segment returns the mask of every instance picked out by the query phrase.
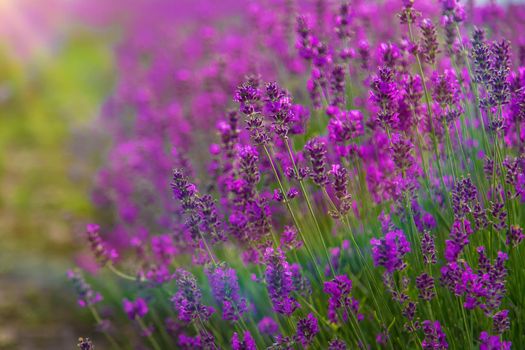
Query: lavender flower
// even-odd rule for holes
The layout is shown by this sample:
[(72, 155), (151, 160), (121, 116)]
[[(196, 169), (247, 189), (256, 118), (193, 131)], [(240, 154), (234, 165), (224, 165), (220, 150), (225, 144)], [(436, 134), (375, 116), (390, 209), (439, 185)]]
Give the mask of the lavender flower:
[(91, 306), (99, 302), (103, 299), (101, 294), (93, 290), (91, 286), (87, 283), (81, 274), (78, 271), (70, 270), (67, 273), (68, 279), (72, 281), (74, 287), (77, 293), (78, 298), (77, 302), (80, 307), (86, 307)]
[(472, 215), (474, 219), (475, 223), (475, 229), (478, 230), (486, 228), (488, 225), (488, 221), (485, 209), (483, 208), (479, 202), (480, 201), (476, 201), (472, 210)]
[[(519, 175), (522, 171), (519, 160), (516, 158), (507, 157), (502, 163), (506, 170), (505, 177), (505, 182), (516, 189), (518, 183)], [(524, 113), (525, 111), (525, 99), (523, 102)], [(515, 121), (518, 123), (520, 121)]]
[(405, 0), (401, 3), (403, 3), (403, 7), (402, 11), (398, 15), (402, 24), (410, 23), (414, 23), (417, 18), (421, 15), (418, 11), (413, 8), (414, 2), (414, 0)]
[(260, 179), (260, 172), (258, 167), (259, 157), (257, 150), (251, 146), (243, 146), (238, 149), (239, 161), (239, 172), (240, 176), (246, 183), (247, 196), (253, 196), (255, 192), (255, 186), (259, 183)]
[(503, 252), (498, 252), (497, 258), (486, 275), (489, 278), (485, 281), (486, 291), (486, 301), (482, 307), (485, 311), (485, 312), (489, 314), (500, 307), (502, 300), (506, 292), (506, 283), (507, 271), (504, 263), (508, 260), (508, 255)]
[(93, 350), (96, 348), (90, 339), (91, 338), (85, 338), (80, 337), (78, 340), (77, 347), (81, 350)]
[(464, 7), (455, 0), (442, 0), (442, 19), (441, 23), (444, 28), (445, 32), (445, 40), (447, 47), (449, 53), (453, 53), (453, 46), (456, 40), (456, 32), (455, 25), (463, 21), (465, 17)]
[(422, 322), (423, 326), (423, 330), (425, 337), (422, 343), (422, 348), (426, 350), (448, 349), (448, 344), (446, 340), (446, 335), (442, 330), (439, 321), (434, 321), (426, 320)]
[(242, 341), (240, 340), (237, 332), (234, 332), (232, 339), (231, 345), (233, 350), (257, 350), (256, 344), (250, 333), (251, 332), (246, 331), (244, 334), (244, 338)]
[(313, 47), (317, 40), (312, 34), (307, 22), (306, 18), (302, 16), (297, 16), (297, 25), (296, 29), (298, 36), (297, 42), (297, 46), (299, 53), (301, 57), (307, 60), (311, 60), (313, 57)]
[(328, 350), (347, 350), (347, 346), (345, 342), (343, 340), (335, 339), (331, 341), (330, 340)]
[(201, 344), (203, 350), (219, 350), (219, 348), (215, 343), (215, 339), (214, 335), (209, 332), (205, 330), (202, 330), (199, 335)]
[(227, 121), (220, 121), (217, 125), (218, 132), (220, 136), (222, 144), (222, 148), (227, 158), (233, 158), (235, 152), (234, 147), (238, 141), (240, 131), (238, 128), (238, 121), (239, 117), (238, 112), (234, 110), (230, 110), (227, 114)]
[(274, 82), (266, 84), (265, 90), (265, 103), (264, 107), (265, 113), (272, 121), (272, 128), (277, 135), (281, 137), (286, 137), (290, 129), (293, 116), (292, 104), (292, 100), (288, 93), (282, 89)]
[(421, 273), (416, 279), (416, 285), (419, 291), (419, 297), (425, 301), (429, 301), (433, 299), (435, 295), (434, 286), (434, 281), (432, 277), (426, 273)]
[(178, 250), (175, 244), (171, 235), (166, 234), (162, 235), (158, 235), (151, 238), (151, 249), (154, 254), (158, 260), (164, 264), (169, 264), (174, 257), (175, 257), (178, 252)]
[(180, 334), (178, 337), (178, 346), (182, 349), (187, 350), (198, 349), (202, 349), (201, 342), (201, 338), (200, 336), (192, 337), (188, 336), (185, 334)]
[(523, 233), (523, 229), (518, 225), (512, 225), (507, 232), (506, 244), (509, 246), (516, 247), (520, 244), (525, 237)]
[(372, 253), (375, 266), (383, 266), (388, 272), (392, 272), (396, 270), (401, 270), (405, 268), (406, 264), (402, 259), (407, 253), (411, 251), (409, 242), (406, 238), (402, 230), (395, 230), (386, 233), (384, 237), (379, 239), (373, 238), (370, 242), (372, 246)]
[(358, 52), (360, 59), (361, 65), (360, 65), (362, 69), (368, 70), (369, 65), (370, 53), (370, 48), (368, 42), (365, 40), (360, 40), (358, 44)]
[(272, 302), (274, 311), (281, 314), (290, 316), (300, 305), (291, 295), (294, 289), (292, 274), (292, 270), (283, 253), (280, 249), (267, 248), (264, 255), (264, 259), (266, 266), (265, 275), (265, 279), (269, 296)]
[(436, 29), (434, 25), (430, 19), (426, 18), (421, 21), (420, 27), (422, 34), (422, 41), (420, 44), (420, 51), (421, 55), (426, 62), (432, 65), (435, 63), (436, 55), (439, 51), (438, 50), (438, 46)]
[(381, 63), (385, 66), (393, 70), (394, 70), (401, 56), (400, 51), (397, 45), (390, 43), (380, 43), (378, 49), (378, 55)]
[(219, 265), (210, 267), (206, 271), (214, 297), (218, 302), (222, 304), (223, 310), (223, 319), (226, 320), (237, 321), (247, 309), (247, 304), (245, 299), (240, 297), (239, 290), (239, 286), (236, 271), (226, 266)]
[(234, 100), (240, 103), (240, 110), (246, 117), (245, 121), (251, 138), (255, 144), (267, 144), (270, 140), (262, 114), (261, 95), (259, 88), (259, 83), (258, 79), (253, 79), (244, 83), (237, 88)]
[(472, 41), (472, 47), (471, 56), (473, 61), (474, 77), (475, 81), (484, 85), (487, 86), (491, 78), (490, 55), (490, 50), (485, 40), (485, 33), (482, 29), (476, 28), (474, 31)]
[(188, 179), (184, 174), (184, 169), (173, 169), (173, 176), (171, 186), (174, 196), (174, 197), (180, 201), (183, 209), (188, 211), (196, 209), (198, 206), (198, 201), (197, 188), (194, 184), (189, 182)]
[(259, 332), (263, 334), (272, 335), (277, 333), (279, 328), (278, 325), (272, 318), (266, 316), (261, 319), (261, 320), (258, 324), (258, 328)]
[(143, 298), (137, 298), (136, 300), (132, 301), (125, 299), (123, 301), (123, 308), (127, 315), (130, 320), (133, 320), (137, 318), (143, 318), (148, 312), (148, 306), (146, 302)]
[(300, 319), (297, 323), (297, 327), (296, 340), (301, 343), (304, 348), (310, 346), (313, 340), (319, 331), (318, 322), (316, 318), (310, 313), (306, 318)]
[(502, 40), (493, 44), (491, 50), (492, 55), (491, 60), (491, 75), (489, 83), (489, 99), (488, 103), (492, 106), (503, 105), (508, 103), (510, 99), (510, 84), (508, 80), (510, 69), (510, 43), (506, 40)]
[(379, 109), (377, 116), (377, 118), (381, 124), (385, 129), (392, 129), (396, 125), (398, 118), (397, 106), (398, 108), (399, 91), (397, 85), (394, 80), (394, 73), (389, 67), (380, 67), (377, 76), (373, 78), (370, 87), (370, 99)]
[(309, 158), (312, 165), (312, 169), (311, 176), (313, 180), (317, 185), (321, 186), (325, 186), (328, 182), (328, 178), (326, 168), (326, 155), (327, 151), (326, 144), (318, 138), (312, 138), (306, 143), (305, 148), (305, 152)]
[(471, 211), (473, 204), (477, 202), (477, 188), (473, 184), (469, 178), (461, 180), (457, 182), (452, 192), (452, 204), (455, 218), (462, 218), (466, 216)]
[(307, 82), (307, 89), (314, 108), (318, 110), (321, 109), (322, 103), (322, 97), (321, 84), (318, 77), (314, 76), (312, 71), (312, 76)]
[(501, 201), (495, 201), (491, 203), (490, 213), (492, 217), (491, 222), (491, 223), (495, 230), (500, 231), (505, 231), (507, 228), (507, 221), (506, 223), (507, 216), (507, 212), (506, 212), (504, 203)]
[(363, 122), (363, 117), (361, 112), (357, 110), (350, 110), (336, 113), (333, 118), (330, 119), (328, 126), (329, 138), (333, 141), (339, 143), (344, 143), (348, 141), (354, 140), (360, 136), (364, 133)]
[(339, 7), (339, 11), (337, 15), (335, 20), (336, 24), (334, 30), (339, 39), (344, 39), (350, 36), (349, 28), (350, 20), (350, 15), (349, 11), (350, 5), (346, 2), (342, 2)]
[(331, 88), (331, 106), (337, 106), (341, 108), (345, 107), (345, 96), (346, 92), (345, 87), (345, 66), (337, 64), (332, 68), (332, 73), (330, 78)]
[(508, 314), (510, 312), (507, 310), (502, 310), (498, 312), (493, 316), (493, 325), (494, 331), (498, 334), (502, 334), (510, 328), (510, 322)]
[(101, 266), (105, 265), (109, 262), (115, 261), (118, 257), (116, 250), (108, 248), (107, 243), (103, 241), (102, 237), (100, 235), (100, 226), (96, 224), (88, 224), (86, 227), (87, 237), (91, 247), (93, 253)]
[(403, 316), (404, 316), (409, 320), (411, 321), (414, 320), (415, 315), (416, 311), (416, 303), (412, 302), (408, 302), (404, 308), (403, 312)]
[(450, 262), (456, 261), (459, 255), (462, 251), (465, 246), (469, 243), (469, 237), (473, 232), (471, 228), (470, 221), (466, 220), (455, 220), (448, 240), (445, 241), (445, 259)]
[(456, 78), (454, 73), (449, 70), (445, 70), (444, 74), (435, 74), (433, 77), (434, 87), (432, 93), (434, 100), (439, 103), (439, 105), (443, 107), (448, 106), (452, 106), (458, 104), (459, 100), (459, 85)]
[(338, 275), (333, 280), (325, 282), (323, 291), (331, 296), (328, 301), (329, 304), (328, 309), (328, 317), (331, 322), (338, 323), (338, 314), (341, 313), (343, 322), (348, 321), (348, 310), (354, 313), (357, 319), (363, 319), (362, 315), (358, 314), (359, 302), (351, 296), (352, 282), (346, 275)]
[(348, 182), (348, 170), (339, 164), (333, 164), (330, 173), (333, 177), (332, 184), (335, 192), (336, 198), (341, 199), (345, 198), (348, 194), (347, 190)]
[(511, 348), (511, 342), (509, 341), (502, 341), (499, 336), (495, 335), (496, 336), (490, 336), (487, 332), (483, 331), (481, 333), (479, 338), (481, 342), (480, 346), (480, 350), (510, 350)]
[(296, 249), (302, 247), (302, 241), (298, 238), (297, 234), (297, 230), (292, 226), (285, 226), (283, 232), (281, 236), (281, 243), (282, 247), (288, 250)]
[(175, 309), (178, 313), (179, 319), (184, 322), (190, 322), (196, 319), (206, 320), (210, 317), (214, 310), (210, 307), (202, 304), (202, 294), (198, 286), (195, 277), (189, 272), (179, 268), (176, 273), (176, 282), (178, 290), (171, 299), (172, 302)]
[(350, 211), (352, 204), (351, 199), (351, 195), (347, 192), (348, 180), (348, 171), (344, 167), (339, 164), (333, 164), (330, 173), (332, 180), (332, 186), (335, 192), (335, 196), (339, 202), (338, 207), (338, 212), (342, 215), (346, 215)]
[(430, 233), (429, 231), (425, 231), (421, 240), (421, 250), (423, 255), (424, 263), (427, 264), (434, 264), (437, 262), (435, 246), (434, 238)]
[(397, 133), (392, 135), (390, 146), (391, 151), (394, 162), (398, 170), (404, 175), (413, 166), (414, 162), (414, 158), (412, 154), (414, 146), (413, 145), (408, 138), (404, 137), (400, 134)]
[(457, 295), (465, 295), (465, 300), (464, 307), (468, 309), (473, 309), (479, 307), (489, 316), (493, 315), (495, 311), (500, 307), (503, 297), (506, 292), (506, 280), (507, 272), (505, 266), (505, 261), (509, 258), (504, 252), (498, 252), (498, 256), (492, 265), (485, 254), (485, 250), (483, 246), (476, 248), (479, 255), (479, 270), (477, 275), (466, 262), (459, 263), (454, 261), (448, 264), (441, 269), (441, 280), (444, 285)]
[(211, 195), (206, 194), (199, 199), (199, 210), (200, 218), (201, 222), (200, 227), (201, 232), (205, 233), (210, 239), (211, 243), (215, 243), (217, 242), (227, 240), (222, 229), (222, 225), (218, 217), (218, 214), (215, 202)]
[(240, 103), (240, 109), (243, 114), (248, 115), (261, 112), (262, 108), (261, 103), (261, 93), (259, 89), (259, 84), (258, 80), (253, 79), (245, 82), (238, 87), (235, 93), (234, 100)]

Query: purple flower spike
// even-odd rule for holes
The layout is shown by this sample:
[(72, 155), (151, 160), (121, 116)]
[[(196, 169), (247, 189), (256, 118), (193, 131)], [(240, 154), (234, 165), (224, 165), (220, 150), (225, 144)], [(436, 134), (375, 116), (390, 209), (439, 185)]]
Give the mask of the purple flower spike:
[(105, 265), (109, 262), (114, 262), (118, 257), (118, 253), (113, 249), (108, 248), (107, 244), (100, 235), (100, 226), (96, 224), (87, 224), (86, 229), (87, 237), (91, 247), (93, 253), (101, 266)]
[(520, 226), (516, 225), (512, 225), (508, 231), (507, 235), (506, 244), (509, 246), (516, 247), (522, 242), (525, 237), (523, 233), (523, 229)]
[(313, 180), (316, 184), (320, 186), (324, 186), (328, 183), (328, 179), (326, 167), (326, 158), (327, 148), (325, 143), (316, 137), (311, 139), (306, 143), (305, 148), (305, 153), (309, 158), (312, 165), (312, 169), (311, 176)]
[(271, 119), (273, 131), (280, 137), (286, 137), (290, 131), (292, 119), (294, 118), (292, 100), (291, 96), (284, 90), (279, 87), (274, 81), (265, 85), (265, 103), (264, 110), (266, 115)]
[(466, 220), (456, 220), (453, 224), (450, 235), (450, 239), (445, 241), (445, 259), (450, 262), (456, 261), (463, 249), (469, 242), (469, 237), (473, 232), (471, 228), (470, 221)]
[(299, 320), (297, 324), (297, 329), (296, 340), (302, 344), (304, 348), (307, 348), (313, 341), (316, 335), (319, 331), (318, 322), (316, 318), (310, 313), (307, 317)]
[(422, 34), (421, 50), (421, 54), (425, 61), (426, 62), (432, 65), (435, 63), (436, 55), (439, 51), (438, 50), (438, 45), (436, 29), (434, 25), (430, 19), (426, 18), (421, 21), (420, 26)]
[(429, 301), (433, 299), (435, 295), (434, 286), (434, 281), (432, 277), (426, 273), (421, 273), (416, 279), (416, 285), (419, 291), (419, 297), (425, 301)]
[(251, 332), (246, 331), (244, 334), (244, 339), (242, 340), (241, 341), (237, 332), (234, 332), (232, 339), (232, 349), (235, 350), (257, 350), (256, 344), (253, 338), (250, 333)]
[(370, 242), (372, 246), (372, 253), (375, 266), (383, 266), (388, 272), (392, 272), (396, 270), (401, 270), (405, 268), (406, 264), (402, 259), (407, 253), (411, 251), (410, 244), (402, 230), (395, 230), (386, 233), (385, 237), (379, 239), (373, 238)]
[(214, 296), (217, 301), (223, 305), (223, 319), (235, 321), (238, 320), (247, 309), (247, 304), (245, 299), (240, 297), (239, 290), (239, 286), (236, 271), (226, 266), (213, 266), (206, 270), (206, 273), (210, 282), (211, 288)]
[(358, 320), (361, 320), (363, 316), (358, 314), (359, 302), (351, 296), (352, 282), (346, 275), (338, 275), (333, 280), (325, 282), (323, 291), (330, 295), (328, 310), (328, 317), (332, 323), (338, 323), (338, 313), (341, 313), (343, 319), (340, 321), (346, 322), (349, 316), (348, 311), (353, 312)]
[(235, 93), (234, 100), (240, 103), (240, 109), (243, 114), (249, 115), (255, 113), (261, 112), (261, 92), (259, 89), (258, 82), (254, 81), (247, 81), (238, 87)]
[(507, 310), (503, 310), (498, 312), (493, 316), (493, 325), (494, 331), (498, 334), (502, 334), (510, 328), (509, 311)]
[(128, 316), (129, 319), (133, 320), (137, 318), (142, 318), (147, 314), (148, 310), (148, 306), (146, 302), (143, 298), (138, 298), (134, 301), (131, 301), (127, 299), (123, 299), (123, 306), (124, 310)]
[(88, 284), (80, 273), (80, 272), (73, 270), (68, 270), (67, 275), (68, 279), (72, 281), (74, 287), (77, 293), (78, 299), (78, 305), (81, 307), (85, 307), (93, 305), (99, 302), (103, 299), (101, 294), (93, 290), (92, 287)]
[(390, 129), (394, 128), (398, 120), (398, 114), (397, 110), (399, 97), (400, 93), (394, 79), (394, 73), (389, 67), (380, 67), (377, 76), (373, 78), (370, 87), (370, 101), (374, 103), (379, 109), (377, 116), (378, 120), (385, 129)]
[(293, 275), (292, 270), (283, 253), (280, 249), (275, 250), (272, 248), (268, 248), (263, 256), (266, 264), (265, 277), (269, 296), (273, 304), (273, 308), (275, 312), (286, 315), (290, 315), (299, 307), (299, 303), (293, 298), (291, 294), (294, 290)]
[(361, 112), (356, 110), (352, 110), (348, 111), (344, 111), (335, 113), (333, 118), (330, 119), (328, 126), (329, 138), (333, 141), (337, 143), (344, 143), (348, 141), (354, 140), (360, 136), (364, 133), (363, 122), (363, 116)]
[(173, 305), (179, 316), (179, 319), (184, 322), (190, 322), (195, 319), (199, 318), (202, 320), (207, 320), (213, 312), (213, 308), (206, 306), (202, 304), (202, 294), (198, 286), (195, 277), (189, 272), (179, 268), (176, 273), (176, 282), (178, 290), (171, 299)]
[(509, 341), (504, 341), (500, 340), (500, 337), (496, 335), (494, 336), (489, 335), (486, 331), (481, 332), (481, 333), (479, 338), (481, 342), (479, 349), (482, 350), (510, 350), (511, 348), (511, 342)]
[(448, 349), (448, 344), (446, 340), (446, 335), (442, 330), (439, 321), (435, 321), (425, 320), (422, 324), (425, 337), (422, 343), (422, 348), (425, 350), (441, 350)]
[(279, 329), (278, 324), (271, 318), (266, 316), (261, 319), (261, 320), (258, 324), (258, 329), (260, 333), (269, 335), (273, 335), (277, 333)]
[(425, 231), (421, 240), (421, 249), (423, 256), (425, 265), (426, 264), (436, 264), (437, 260), (436, 254), (435, 243), (434, 238), (429, 231)]
[(348, 348), (346, 344), (343, 340), (335, 339), (331, 341), (330, 340), (328, 350), (347, 350)]

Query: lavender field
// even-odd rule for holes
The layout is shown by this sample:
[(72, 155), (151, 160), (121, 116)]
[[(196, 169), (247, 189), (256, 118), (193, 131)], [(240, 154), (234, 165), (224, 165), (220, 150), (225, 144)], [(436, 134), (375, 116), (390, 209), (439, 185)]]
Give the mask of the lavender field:
[[(5, 67), (0, 88), (2, 116), (0, 171), (2, 192), (0, 226), (0, 349), (215, 349), (251, 350), (326, 349), (525, 349), (525, 134), (525, 3), (446, 0), (197, 0), (69, 1), (54, 0), (54, 11), (33, 5), (0, 8), (11, 21), (0, 29), (10, 35), (0, 52)], [(21, 35), (15, 20), (22, 12), (40, 26), (38, 39)]]

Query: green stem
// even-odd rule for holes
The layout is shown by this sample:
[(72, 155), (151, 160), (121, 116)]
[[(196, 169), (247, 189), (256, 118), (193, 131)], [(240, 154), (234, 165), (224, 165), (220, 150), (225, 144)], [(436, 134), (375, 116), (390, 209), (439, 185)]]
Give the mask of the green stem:
[(323, 276), (314, 256), (312, 251), (300, 227), (297, 219), (291, 207), (290, 202), (287, 197), (286, 192), (282, 183), (280, 179), (279, 174), (275, 165), (272, 157), (266, 145), (263, 145), (263, 148), (268, 159), (270, 163), (275, 177), (277, 181), (282, 194), (283, 194), (285, 204), (288, 210), (296, 228), (301, 238), (305, 245), (305, 247), (313, 263), (317, 273), (321, 281), (323, 281)]
[[(305, 199), (306, 203), (315, 225), (325, 253), (331, 272), (335, 277), (335, 272), (333, 267), (326, 242), (323, 235), (318, 221), (315, 214), (303, 181), (301, 178), (299, 182), (302, 193)], [(291, 161), (294, 169), (295, 174), (299, 174), (291, 148), (290, 143), (288, 138), (285, 138), (285, 144)]]

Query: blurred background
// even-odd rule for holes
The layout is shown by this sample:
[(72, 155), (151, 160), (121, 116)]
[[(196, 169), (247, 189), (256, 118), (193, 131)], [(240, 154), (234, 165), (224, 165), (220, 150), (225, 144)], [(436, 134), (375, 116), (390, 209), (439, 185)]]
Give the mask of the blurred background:
[(74, 348), (76, 338), (91, 328), (91, 324), (76, 306), (74, 296), (66, 283), (65, 271), (71, 265), (78, 246), (77, 230), (92, 214), (90, 203), (90, 185), (102, 148), (97, 140), (95, 122), (104, 97), (111, 90), (114, 77), (112, 47), (117, 37), (117, 27), (95, 22), (97, 14), (75, 2), (59, 0), (0, 0), (0, 265), (0, 349), (61, 349)]
[[(216, 1), (174, 0), (164, 11), (157, 8), (154, 16), (148, 16), (152, 8), (167, 1), (91, 0), (0, 0), (0, 349), (73, 349), (79, 336), (92, 336), (93, 322), (87, 314), (76, 306), (75, 296), (65, 277), (65, 271), (81, 258), (82, 228), (97, 215), (91, 204), (93, 179), (109, 144), (99, 117), (104, 102), (114, 88), (117, 75), (115, 52), (122, 38), (140, 34), (140, 26), (170, 25), (175, 21), (184, 24), (180, 28), (191, 25), (191, 21), (205, 20), (207, 12), (221, 10)], [(221, 1), (222, 6), (229, 1)]]

